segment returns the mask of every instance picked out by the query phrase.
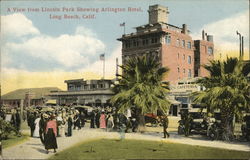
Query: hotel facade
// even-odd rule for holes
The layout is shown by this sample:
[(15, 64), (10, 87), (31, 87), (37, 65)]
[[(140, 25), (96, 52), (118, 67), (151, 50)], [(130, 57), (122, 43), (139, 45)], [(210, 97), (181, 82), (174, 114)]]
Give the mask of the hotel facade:
[(164, 81), (169, 81), (172, 85), (178, 84), (179, 81), (188, 78), (199, 77), (203, 77), (209, 74), (200, 66), (207, 63), (214, 58), (213, 51), (214, 51), (213, 36), (206, 33), (203, 30), (201, 34), (202, 40), (193, 40), (186, 24), (184, 24), (180, 27), (168, 23), (169, 12), (168, 8), (160, 5), (149, 6), (148, 14), (149, 12), (149, 23), (147, 24), (136, 27), (136, 33), (125, 34), (120, 38), (117, 39), (122, 42), (122, 55), (123, 63), (125, 63), (127, 59), (133, 56), (138, 56), (146, 54), (155, 55), (160, 61), (162, 66), (170, 69), (169, 73), (164, 79)]
[(147, 54), (157, 57), (162, 66), (170, 69), (169, 73), (164, 77), (163, 81), (166, 81), (170, 82), (170, 91), (167, 97), (171, 103), (170, 111), (170, 115), (178, 116), (178, 114), (181, 109), (188, 109), (198, 106), (192, 102), (191, 93), (202, 89), (199, 85), (195, 84), (196, 79), (200, 77), (208, 76), (208, 72), (201, 66), (210, 62), (209, 61), (214, 59), (214, 49), (213, 36), (207, 34), (203, 29), (200, 40), (194, 40), (190, 34), (190, 31), (187, 24), (184, 24), (180, 27), (168, 23), (169, 12), (168, 8), (160, 5), (149, 6), (148, 15), (149, 15), (148, 24), (135, 27), (137, 32), (122, 35), (122, 37), (117, 39), (117, 40), (122, 42), (122, 59), (123, 65), (129, 57), (140, 56)]

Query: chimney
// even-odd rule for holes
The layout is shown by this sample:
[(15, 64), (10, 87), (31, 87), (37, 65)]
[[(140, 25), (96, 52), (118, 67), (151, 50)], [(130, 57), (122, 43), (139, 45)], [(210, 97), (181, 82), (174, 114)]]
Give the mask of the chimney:
[(187, 34), (187, 26), (188, 25), (184, 24), (182, 26), (182, 32), (183, 34)]
[(202, 40), (205, 40), (205, 32), (206, 31), (202, 30)]
[(149, 11), (148, 9), (149, 17), (149, 24), (162, 23), (168, 23), (168, 17), (169, 11), (168, 13), (168, 8), (160, 5), (151, 5), (153, 6), (149, 6)]
[(213, 42), (213, 36), (211, 35), (207, 35), (207, 41), (212, 42)]

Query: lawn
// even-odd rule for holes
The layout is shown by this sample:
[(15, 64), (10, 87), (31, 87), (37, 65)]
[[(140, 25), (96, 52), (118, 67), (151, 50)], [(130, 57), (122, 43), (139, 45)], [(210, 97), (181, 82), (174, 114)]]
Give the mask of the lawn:
[(16, 145), (24, 142), (29, 139), (29, 135), (25, 134), (24, 134), (20, 137), (18, 137), (13, 135), (9, 136), (10, 137), (6, 140), (2, 140), (2, 145), (3, 149)]
[(192, 159), (246, 159), (250, 158), (250, 153), (248, 152), (229, 150), (220, 149), (208, 147), (194, 146), (182, 144), (174, 143), (155, 142), (151, 141), (133, 140), (121, 140), (123, 141), (115, 140), (102, 139), (100, 140), (91, 141), (84, 143), (82, 143), (52, 156), (50, 159), (171, 159), (169, 158), (176, 159), (181, 159), (185, 158)]

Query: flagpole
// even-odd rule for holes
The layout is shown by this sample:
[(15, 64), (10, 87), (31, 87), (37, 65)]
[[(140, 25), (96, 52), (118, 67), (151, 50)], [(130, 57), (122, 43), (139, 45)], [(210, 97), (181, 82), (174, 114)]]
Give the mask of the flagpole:
[(125, 34), (125, 26), (126, 24), (124, 22), (124, 36)]
[(103, 79), (105, 79), (105, 53), (104, 53), (103, 66)]

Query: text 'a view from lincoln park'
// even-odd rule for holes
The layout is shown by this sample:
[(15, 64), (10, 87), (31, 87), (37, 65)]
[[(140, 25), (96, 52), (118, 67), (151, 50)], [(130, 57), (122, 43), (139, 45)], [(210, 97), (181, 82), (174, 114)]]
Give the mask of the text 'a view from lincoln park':
[(249, 22), (249, 2), (244, 0), (237, 2), (228, 1), (214, 2), (203, 2), (193, 1), (193, 5), (183, 1), (183, 3), (159, 1), (152, 2), (145, 0), (145, 4), (130, 1), (121, 3), (110, 1), (106, 4), (101, 1), (92, 2), (84, 1), (62, 2), (58, 1), (50, 2), (25, 2), (21, 3), (1, 1), (1, 35), (2, 39), (1, 52), (1, 108), (0, 116), (1, 158), (6, 159), (198, 159), (250, 159), (250, 99)]

